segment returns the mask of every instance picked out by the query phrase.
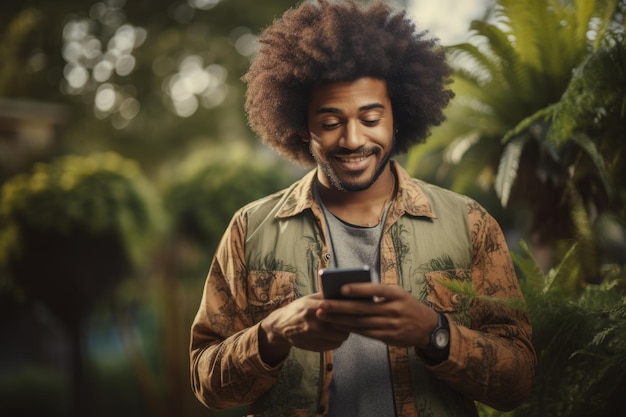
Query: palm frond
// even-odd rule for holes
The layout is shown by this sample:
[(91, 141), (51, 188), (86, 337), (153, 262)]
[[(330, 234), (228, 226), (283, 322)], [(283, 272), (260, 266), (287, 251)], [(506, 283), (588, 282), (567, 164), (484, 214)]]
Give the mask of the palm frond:
[[(508, 32), (519, 58), (519, 62), (512, 67), (513, 72), (520, 78), (520, 74), (528, 74), (524, 84), (518, 87), (533, 91), (541, 91), (543, 95), (531, 94), (528, 97), (531, 106), (527, 111), (531, 112), (557, 99), (563, 86), (567, 79), (571, 62), (570, 51), (577, 48), (572, 45), (572, 41), (563, 36), (569, 25), (565, 2), (546, 0), (528, 0), (523, 2), (511, 0), (501, 0), (502, 11), (507, 17), (506, 24), (509, 28)], [(542, 97), (545, 99), (533, 101)]]
[(545, 1), (539, 0), (516, 1), (514, 0), (500, 0), (498, 4), (497, 12), (501, 19), (515, 45), (518, 54), (521, 60), (534, 68), (540, 68), (542, 64), (538, 48), (537, 39), (538, 15), (544, 13), (546, 8)]
[(576, 28), (575, 37), (578, 42), (584, 43), (586, 39), (588, 30), (589, 23), (596, 7), (596, 0), (575, 0), (575, 11), (576, 9), (575, 22)]
[(479, 47), (470, 43), (467, 42), (449, 46), (445, 47), (449, 54), (451, 65), (459, 71), (463, 71), (467, 68), (472, 68), (472, 72), (481, 75), (475, 78), (476, 84), (481, 84), (485, 76), (492, 78), (501, 73), (501, 68), (493, 59), (493, 57), (487, 55), (481, 51)]
[(524, 148), (530, 139), (536, 135), (531, 134), (531, 128), (539, 123), (541, 123), (552, 114), (553, 110), (552, 105), (538, 111), (523, 120), (516, 126), (505, 134), (501, 142), (505, 144), (499, 163), (495, 181), (494, 187), (503, 207), (507, 206), (511, 194), (511, 190), (516, 180), (521, 156)]
[[(541, 41), (539, 45), (540, 54), (545, 70), (555, 85), (553, 98), (557, 99), (571, 76), (571, 69), (580, 63), (587, 51), (585, 39), (575, 38), (578, 26), (577, 15), (577, 10), (571, 2), (565, 2), (558, 0), (548, 0), (548, 5), (541, 14), (542, 21), (538, 23), (545, 28), (547, 32), (541, 33)], [(586, 28), (589, 22), (580, 22)]]
[(496, 160), (500, 157), (501, 149), (497, 142), (491, 138), (474, 134), (474, 135), (462, 137), (457, 141), (449, 146), (444, 156), (446, 162), (457, 166), (453, 178), (451, 187), (454, 191), (465, 194), (472, 194), (478, 191), (484, 193), (491, 190), (495, 173), (492, 161)]
[(459, 69), (455, 71), (454, 78), (454, 89), (457, 95), (454, 100), (452, 106), (459, 103), (467, 103), (469, 98), (473, 101), (478, 101), (482, 103), (489, 103), (488, 106), (492, 107), (491, 103), (497, 98), (496, 93), (492, 90), (490, 90), (474, 71), (463, 69)]
[(495, 60), (499, 68), (500, 73), (492, 76), (504, 80), (500, 84), (498, 92), (502, 94), (515, 94), (518, 100), (522, 99), (522, 103), (526, 102), (528, 98), (523, 96), (531, 93), (535, 87), (533, 83), (533, 69), (528, 63), (522, 60), (515, 46), (511, 41), (510, 35), (495, 24), (484, 21), (476, 21), (471, 22), (470, 28), (475, 31), (477, 35), (481, 36), (488, 40), (488, 44), (486, 47), (490, 52), (491, 59)]
[(595, 144), (587, 134), (581, 133), (571, 135), (571, 140), (577, 144), (589, 157), (593, 163), (597, 173), (604, 187), (606, 194), (611, 198), (613, 193), (613, 189), (608, 171), (607, 171), (603, 156), (599, 152)]
[(525, 145), (531, 137), (528, 132), (523, 132), (508, 142), (504, 149), (499, 163), (494, 186), (497, 194), (503, 207), (507, 206), (511, 194), (511, 190), (517, 177), (520, 160)]

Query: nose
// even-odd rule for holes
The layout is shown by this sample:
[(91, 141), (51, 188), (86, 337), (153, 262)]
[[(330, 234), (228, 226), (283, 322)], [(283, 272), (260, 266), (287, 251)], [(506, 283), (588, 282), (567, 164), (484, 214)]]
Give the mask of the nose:
[(360, 123), (354, 121), (350, 121), (346, 123), (344, 131), (339, 143), (340, 146), (347, 149), (354, 150), (358, 149), (365, 145), (366, 141), (365, 136), (360, 128)]

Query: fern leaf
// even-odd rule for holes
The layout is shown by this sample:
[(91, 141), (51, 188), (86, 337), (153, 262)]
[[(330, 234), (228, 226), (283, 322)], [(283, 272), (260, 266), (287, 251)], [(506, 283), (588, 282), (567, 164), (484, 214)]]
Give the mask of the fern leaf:
[(544, 275), (538, 263), (530, 250), (526, 241), (522, 240), (520, 243), (520, 247), (523, 251), (523, 255), (513, 252), (510, 254), (514, 263), (519, 269), (519, 270), (525, 279), (528, 285), (532, 290), (541, 291), (544, 285)]
[[(563, 257), (558, 265), (550, 270), (546, 276), (546, 281), (543, 290), (544, 294), (550, 292), (553, 288), (554, 283), (560, 280), (567, 280), (567, 275), (566, 271), (568, 270), (569, 263), (573, 261), (569, 260), (575, 255), (577, 250), (578, 244), (574, 243), (569, 249)], [(566, 278), (560, 278), (564, 276)]]

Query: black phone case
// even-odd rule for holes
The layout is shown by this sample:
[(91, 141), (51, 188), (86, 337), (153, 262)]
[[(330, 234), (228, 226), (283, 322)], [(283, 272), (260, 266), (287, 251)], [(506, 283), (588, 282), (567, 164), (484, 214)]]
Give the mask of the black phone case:
[(358, 282), (371, 282), (371, 274), (368, 266), (362, 266), (364, 267), (327, 269), (321, 271), (320, 274), (322, 285), (322, 291), (325, 299), (355, 299), (350, 297), (345, 297), (341, 294), (340, 289), (344, 284)]

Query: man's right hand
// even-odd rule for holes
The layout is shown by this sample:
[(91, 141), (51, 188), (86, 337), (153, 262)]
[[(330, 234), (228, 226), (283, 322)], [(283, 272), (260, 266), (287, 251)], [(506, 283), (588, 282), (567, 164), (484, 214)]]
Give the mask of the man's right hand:
[(337, 348), (348, 338), (349, 332), (337, 329), (332, 325), (318, 319), (315, 314), (323, 300), (322, 294), (318, 293), (302, 297), (285, 306), (274, 311), (262, 321), (259, 330), (259, 351), (264, 362), (270, 366), (275, 366), (285, 358), (292, 346), (313, 351), (321, 352)]

